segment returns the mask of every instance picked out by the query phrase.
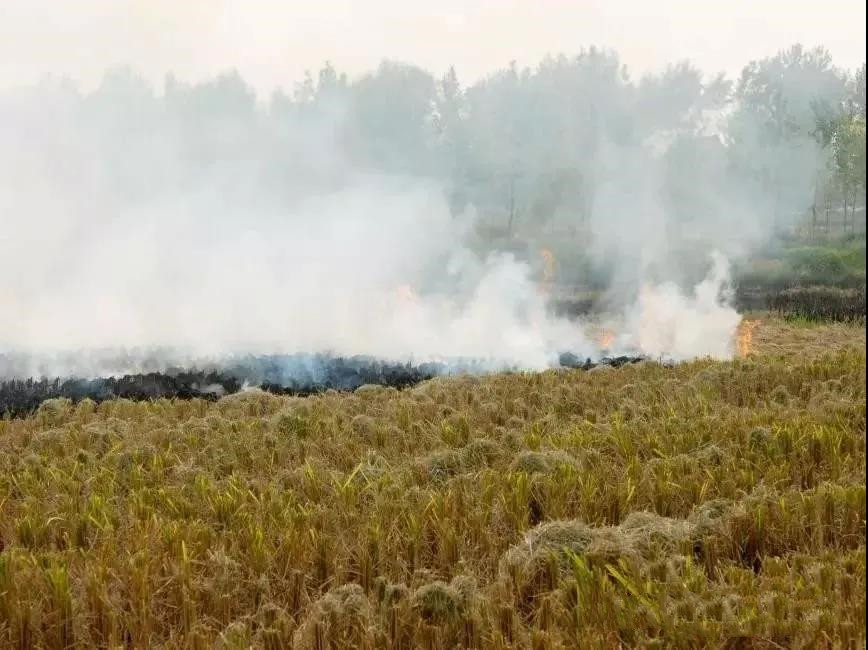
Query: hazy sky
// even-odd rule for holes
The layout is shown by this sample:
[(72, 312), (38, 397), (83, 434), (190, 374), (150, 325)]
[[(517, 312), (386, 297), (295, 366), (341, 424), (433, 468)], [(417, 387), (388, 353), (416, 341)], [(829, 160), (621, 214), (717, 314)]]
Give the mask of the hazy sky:
[(840, 66), (853, 69), (865, 59), (865, 0), (495, 0), (422, 2), (411, 0), (209, 0), (0, 0), (0, 86), (34, 81), (48, 73), (68, 75), (86, 88), (97, 82), (107, 66), (130, 64), (158, 84), (170, 69), (182, 80), (195, 81), (234, 66), (260, 91), (267, 92), (278, 85), (289, 87), (327, 59), (352, 76), (370, 69), (385, 57), (416, 63), (438, 74), (454, 63), (462, 79), (469, 82), (515, 59), (520, 65), (537, 63), (546, 53), (573, 53), (591, 44), (615, 48), (635, 74), (688, 57), (706, 71), (725, 71), (734, 76), (749, 59), (766, 56), (794, 42), (826, 45)]

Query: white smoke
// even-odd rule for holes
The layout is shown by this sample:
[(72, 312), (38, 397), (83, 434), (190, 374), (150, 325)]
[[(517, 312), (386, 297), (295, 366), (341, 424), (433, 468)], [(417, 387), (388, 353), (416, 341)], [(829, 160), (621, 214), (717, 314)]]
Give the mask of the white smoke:
[[(112, 125), (113, 114), (126, 115), (141, 107), (102, 97), (104, 114), (64, 95), (51, 99), (64, 110), (49, 111), (40, 93), (22, 94), (1, 107), (0, 151), (0, 351), (43, 356), (33, 367), (43, 374), (88, 374), (154, 368), (147, 356), (155, 349), (165, 364), (243, 353), (317, 353), (374, 355), (388, 360), (483, 359), (489, 368), (541, 369), (556, 365), (561, 351), (594, 358), (602, 353), (582, 324), (553, 316), (528, 263), (509, 255), (478, 254), (469, 243), (473, 215), (454, 217), (440, 187), (425, 179), (362, 171), (339, 145), (332, 125), (290, 123), (282, 143), (290, 153), (271, 157), (273, 144), (258, 132), (255, 111), (235, 124), (222, 118), (203, 126), (154, 111), (150, 131)], [(738, 316), (725, 303), (726, 264), (718, 257), (709, 278), (687, 297), (673, 284), (648, 285), (636, 301), (618, 295), (623, 348), (676, 359), (728, 356)], [(615, 252), (628, 277), (637, 269), (634, 252), (648, 248), (655, 261), (667, 257), (661, 206), (648, 161), (631, 150), (612, 153), (613, 181), (603, 185), (594, 211), (595, 244)]]
[(741, 317), (729, 304), (729, 265), (727, 259), (716, 251), (712, 255), (712, 266), (706, 278), (695, 286), (692, 295), (685, 294), (674, 282), (655, 285), (646, 284), (641, 289), (637, 303), (627, 314), (627, 329), (619, 343), (652, 357), (666, 358), (678, 361), (698, 357), (725, 359), (732, 357), (734, 339)]
[[(559, 351), (572, 350), (591, 355), (594, 351), (578, 325), (551, 316), (527, 264), (503, 254), (480, 259), (465, 246), (463, 225), (453, 219), (439, 191), (424, 183), (400, 184), (385, 177), (363, 177), (342, 191), (299, 203), (290, 214), (251, 213), (242, 216), (216, 210), (209, 219), (192, 218), (205, 208), (191, 200), (121, 213), (105, 228), (77, 242), (75, 250), (62, 250), (79, 217), (60, 208), (48, 214), (53, 226), (37, 237), (42, 245), (21, 250), (14, 239), (0, 251), (0, 272), (5, 278), (27, 269), (26, 281), (4, 286), (4, 316), (0, 323), (0, 343), (4, 349), (34, 351), (109, 348), (169, 348), (183, 358), (220, 356), (231, 353), (331, 352), (417, 360), (469, 357), (491, 360), (492, 367), (544, 368), (556, 364)], [(62, 271), (52, 267), (52, 256), (65, 255)]]
[[(79, 252), (78, 260), (53, 282), (48, 275), (38, 277), (43, 291), (8, 292), (0, 336), (5, 350), (33, 352), (80, 350), (81, 354), (43, 358), (36, 374), (113, 374), (154, 368), (153, 355), (178, 365), (229, 354), (317, 352), (373, 355), (384, 359), (422, 361), (465, 358), (483, 360), (489, 370), (511, 367), (541, 369), (555, 366), (562, 351), (597, 359), (603, 352), (586, 334), (586, 324), (553, 316), (528, 264), (503, 254), (479, 258), (463, 242), (464, 227), (457, 226), (437, 191), (423, 184), (397, 191), (386, 179), (367, 179), (358, 186), (298, 207), (298, 212), (280, 219), (249, 215), (241, 232), (217, 221), (209, 233), (169, 209), (121, 221)], [(687, 296), (675, 283), (646, 284), (618, 320), (618, 347), (623, 351), (677, 360), (702, 356), (731, 357), (733, 335), (741, 317), (727, 304), (728, 263), (716, 253), (708, 277)], [(59, 248), (47, 235), (49, 248)]]

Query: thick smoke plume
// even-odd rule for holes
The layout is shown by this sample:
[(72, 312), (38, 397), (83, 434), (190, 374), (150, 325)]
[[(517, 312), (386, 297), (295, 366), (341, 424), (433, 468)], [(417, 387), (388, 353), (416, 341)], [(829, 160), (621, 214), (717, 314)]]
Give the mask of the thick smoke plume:
[[(59, 205), (47, 230), (22, 217), (14, 244), (30, 237), (33, 245), (5, 252), (3, 275), (25, 279), (4, 288), (4, 315), (1, 332), (4, 348), (35, 352), (80, 350), (91, 352), (56, 365), (62, 374), (118, 372), (140, 369), (141, 359), (128, 354), (129, 367), (100, 365), (98, 349), (139, 349), (141, 358), (159, 349), (168, 364), (241, 353), (263, 354), (325, 351), (342, 355), (365, 354), (387, 359), (427, 360), (469, 358), (485, 360), (491, 369), (506, 367), (541, 369), (555, 365), (561, 351), (597, 358), (600, 347), (585, 334), (582, 323), (553, 316), (530, 266), (508, 254), (475, 255), (465, 244), (464, 232), (435, 188), (418, 183), (396, 183), (390, 179), (365, 177), (336, 193), (299, 202), (288, 214), (225, 215), (216, 204), (209, 212), (188, 198), (120, 214), (104, 228), (76, 234), (77, 218)], [(726, 279), (724, 265), (718, 259), (713, 275), (698, 288), (695, 299), (683, 298), (674, 284), (650, 285), (625, 312), (625, 347), (652, 355), (685, 358), (707, 354), (724, 356), (737, 320), (716, 291)], [(26, 201), (15, 214), (26, 214)]]
[[(29, 263), (22, 256), (6, 270), (26, 280), (6, 288), (2, 335), (6, 347), (38, 351), (127, 347), (174, 349), (194, 358), (243, 353), (259, 354), (327, 351), (343, 355), (364, 354), (388, 359), (479, 358), (526, 368), (545, 368), (555, 363), (560, 349), (592, 352), (579, 327), (550, 316), (526, 265), (507, 255), (474, 256), (462, 241), (462, 232), (437, 190), (420, 183), (397, 183), (389, 179), (365, 177), (339, 192), (300, 202), (287, 214), (226, 215), (215, 205), (211, 213), (187, 199), (119, 214), (105, 231), (91, 231), (67, 249), (78, 220), (59, 207), (50, 230), (26, 233), (27, 220), (22, 219), (20, 236), (33, 238)], [(15, 258), (15, 250), (8, 250), (3, 259)]]
[(638, 301), (629, 314), (627, 333), (621, 343), (652, 357), (669, 358), (677, 361), (704, 356), (720, 359), (729, 358), (733, 353), (733, 336), (741, 320), (740, 316), (729, 304), (729, 263), (720, 253), (714, 252), (713, 257), (713, 266), (707, 277), (694, 287), (692, 294), (685, 294), (676, 284), (646, 285), (641, 288)]
[[(728, 92), (722, 80), (707, 84), (689, 67), (673, 68), (657, 80), (626, 84), (612, 55), (591, 51), (575, 60), (546, 61), (532, 77), (505, 70), (461, 94), (454, 79), (439, 84), (415, 68), (391, 64), (351, 85), (326, 67), (316, 84), (301, 85), (292, 101), (278, 93), (266, 108), (236, 74), (191, 87), (169, 79), (159, 95), (128, 71), (113, 72), (96, 91), (84, 95), (63, 82), (0, 91), (0, 350), (2, 374), (114, 374), (242, 354), (329, 353), (414, 361), (476, 359), (476, 367), (540, 369), (557, 365), (560, 352), (595, 358), (613, 349), (675, 359), (729, 356), (739, 317), (728, 305), (728, 266), (725, 256), (741, 255), (766, 237), (772, 225), (766, 192), (728, 170), (724, 137), (706, 129), (722, 116), (712, 91)], [(616, 343), (601, 342), (589, 324), (554, 316), (535, 261), (480, 237), (493, 219), (508, 220), (490, 198), (507, 197), (510, 234), (526, 240), (557, 226), (558, 212), (531, 198), (536, 187), (558, 196), (564, 189), (586, 188), (572, 215), (586, 227), (566, 252), (586, 258), (596, 282), (608, 272), (606, 320)], [(556, 184), (543, 166), (553, 161), (545, 145), (545, 128), (575, 118), (573, 142), (558, 152), (557, 169), (578, 170), (576, 179)], [(538, 98), (535, 123), (510, 115), (509, 92)], [(803, 141), (799, 154), (787, 151), (793, 168), (813, 170), (822, 164), (820, 149)], [(469, 162), (488, 167), (488, 188), (510, 178), (503, 190), (480, 192)], [(741, 154), (752, 148), (749, 116), (741, 116)], [(544, 94), (563, 87), (572, 105)], [(556, 215), (534, 227), (534, 214)]]

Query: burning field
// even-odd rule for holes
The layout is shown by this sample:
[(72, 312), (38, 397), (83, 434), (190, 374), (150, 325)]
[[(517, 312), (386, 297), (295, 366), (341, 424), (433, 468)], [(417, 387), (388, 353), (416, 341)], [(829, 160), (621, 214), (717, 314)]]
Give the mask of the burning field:
[[(512, 258), (491, 258), (471, 295), (462, 300), (442, 294), (420, 295), (412, 285), (404, 282), (387, 291), (371, 294), (372, 302), (361, 311), (370, 320), (380, 316), (379, 328), (372, 330), (363, 322), (359, 332), (347, 338), (334, 331), (325, 333), (343, 349), (371, 349), (371, 354), (300, 353), (282, 354), (223, 354), (195, 355), (196, 345), (181, 351), (170, 348), (86, 348), (64, 353), (0, 352), (0, 414), (19, 416), (34, 412), (42, 400), (60, 398), (98, 402), (119, 398), (136, 400), (214, 398), (252, 388), (279, 394), (307, 395), (328, 390), (351, 391), (368, 384), (401, 389), (435, 377), (566, 368), (587, 370), (650, 361), (666, 365), (695, 358), (726, 359), (744, 351), (745, 328), (739, 330), (740, 316), (727, 302), (728, 262), (715, 253), (707, 277), (688, 294), (674, 284), (643, 284), (635, 301), (620, 311), (593, 320), (564, 318), (553, 313), (550, 300), (555, 280), (556, 259), (549, 249), (541, 249), (542, 275), (534, 284), (528, 266)], [(317, 302), (313, 318), (325, 308)]]
[[(206, 365), (204, 370), (168, 368), (162, 371), (92, 378), (60, 377), (10, 377), (0, 380), (0, 413), (14, 417), (33, 413), (45, 399), (65, 398), (75, 403), (85, 399), (97, 402), (114, 399), (151, 400), (160, 398), (179, 399), (215, 399), (244, 390), (256, 388), (270, 393), (304, 396), (326, 391), (353, 391), (365, 385), (403, 389), (433, 378), (453, 375), (482, 374), (490, 371), (485, 363), (471, 360), (414, 364), (385, 362), (367, 357), (344, 358), (325, 355), (274, 355), (242, 358), (234, 361)], [(644, 357), (623, 355), (602, 357), (594, 361), (564, 352), (559, 359), (560, 367), (588, 370), (602, 366), (615, 367), (643, 361)]]
[[(527, 264), (508, 256), (473, 262), (452, 288), (391, 281), (351, 296), (314, 291), (276, 309), (277, 323), (254, 313), (236, 327), (248, 352), (234, 353), (220, 318), (185, 347), (87, 347), (92, 313), (65, 330), (72, 353), (4, 351), (0, 359), (0, 645), (17, 647), (430, 648), (541, 648), (638, 646), (843, 647), (865, 644), (865, 332), (853, 323), (783, 318), (772, 313), (742, 317), (732, 306), (727, 260), (714, 254), (705, 278), (692, 287), (645, 281), (631, 294), (612, 296), (616, 309), (576, 319), (554, 313), (558, 260), (543, 248), (538, 278)], [(282, 317), (296, 324), (278, 346)], [(25, 344), (33, 330), (9, 329)], [(194, 332), (180, 308), (181, 332)], [(284, 349), (335, 349), (319, 354)]]
[[(221, 361), (188, 360), (188, 368), (172, 365), (157, 357), (104, 356), (101, 360), (90, 359), (92, 376), (75, 376), (74, 370), (64, 375), (46, 376), (45, 368), (76, 368), (76, 356), (61, 361), (49, 358), (36, 359), (25, 356), (0, 354), (0, 413), (14, 418), (34, 413), (45, 399), (67, 398), (74, 404), (86, 399), (96, 403), (111, 399), (152, 400), (161, 398), (214, 400), (242, 391), (257, 389), (274, 394), (304, 396), (329, 391), (352, 392), (364, 386), (376, 386), (404, 389), (437, 377), (490, 374), (493, 368), (490, 361), (467, 359), (417, 363), (388, 362), (365, 356), (341, 357), (326, 354), (245, 356)], [(558, 355), (557, 368), (589, 371), (598, 368), (618, 368), (625, 365), (652, 361), (665, 366), (672, 366), (672, 360), (661, 356), (656, 359), (644, 353), (612, 354), (617, 345), (617, 334), (606, 325), (589, 329), (600, 352), (594, 359), (566, 351)], [(755, 351), (754, 333), (763, 321), (758, 319), (743, 319), (738, 326), (732, 345), (738, 357), (747, 357)], [(121, 371), (136, 366), (137, 372)], [(115, 371), (103, 374), (97, 369)]]
[[(559, 647), (627, 645), (777, 647), (852, 647), (865, 643), (865, 330), (841, 324), (807, 326), (770, 317), (742, 323), (733, 361), (696, 360), (668, 367), (657, 362), (597, 364), (588, 370), (427, 377), (425, 370), (333, 359), (322, 361), (316, 381), (355, 391), (325, 391), (303, 397), (240, 388), (241, 374), (164, 374), (73, 385), (78, 394), (43, 401), (30, 416), (0, 420), (0, 645), (14, 647), (266, 647), (270, 648)], [(248, 380), (285, 381), (274, 359), (245, 366)], [(153, 397), (165, 391), (188, 399), (99, 399), (110, 396)], [(52, 383), (38, 390), (65, 392)]]
[[(322, 650), (649, 648), (858, 648), (866, 644), (865, 251), (857, 171), (864, 168), (864, 73), (844, 74), (822, 50), (793, 49), (747, 65), (736, 81), (683, 62), (663, 67), (620, 26), (633, 51), (647, 52), (648, 71), (630, 74), (616, 53), (594, 47), (488, 73), (468, 84), (446, 60), (443, 77), (391, 58), (413, 44), (417, 27), (470, 38), (471, 63), (482, 65), (480, 26), (506, 26), (500, 8), (407, 15), (430, 3), (394, 3), (383, 21), (369, 3), (343, 3), (317, 18), (321, 3), (52, 3), (51, 21), (29, 0), (6, 0), (0, 30), (0, 300), (0, 650), (108, 648)], [(327, 44), (362, 64), (387, 46), (400, 50), (369, 72), (323, 68), (289, 86), (264, 89), (236, 71), (197, 79), (216, 66), (220, 40), (230, 62), (284, 84)], [(143, 55), (151, 70), (110, 69), (101, 81), (88, 68)], [(54, 56), (63, 56), (37, 84), (18, 83)], [(831, 221), (837, 200), (844, 202), (839, 242)], [(584, 24), (575, 6), (561, 26)], [(809, 233), (796, 227), (801, 215), (813, 217)], [(516, 41), (521, 60), (535, 49)]]

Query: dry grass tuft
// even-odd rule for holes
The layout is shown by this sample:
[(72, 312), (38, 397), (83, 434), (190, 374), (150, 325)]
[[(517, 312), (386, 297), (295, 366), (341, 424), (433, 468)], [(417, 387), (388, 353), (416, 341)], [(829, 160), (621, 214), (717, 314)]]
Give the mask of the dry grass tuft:
[(525, 451), (518, 454), (510, 465), (510, 471), (515, 472), (522, 472), (528, 474), (548, 474), (560, 467), (575, 467), (576, 463), (575, 459), (567, 453), (557, 450), (549, 450), (547, 451)]
[(350, 648), (375, 648), (376, 637), (374, 623), (374, 609), (361, 587), (356, 584), (347, 584), (332, 589), (314, 603), (293, 638), (293, 646), (299, 648), (325, 648), (329, 647)]

